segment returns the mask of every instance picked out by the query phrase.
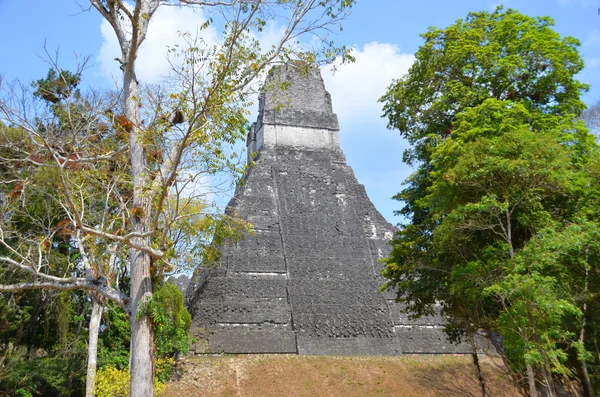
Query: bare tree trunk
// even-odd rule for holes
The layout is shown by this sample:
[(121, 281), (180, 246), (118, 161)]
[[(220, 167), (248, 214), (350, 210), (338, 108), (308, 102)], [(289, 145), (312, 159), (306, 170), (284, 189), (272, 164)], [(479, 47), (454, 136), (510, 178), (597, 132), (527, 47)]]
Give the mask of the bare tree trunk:
[[(586, 361), (583, 359), (580, 361), (582, 374), (584, 378), (585, 388), (589, 397), (595, 397), (595, 392), (590, 379)], [(585, 333), (587, 310), (587, 302), (584, 302), (582, 309), (582, 323), (580, 333), (580, 341), (583, 347), (585, 346)], [(584, 292), (587, 296), (588, 290), (588, 285), (589, 269), (586, 265), (585, 272), (585, 281)], [(588, 259), (588, 248), (586, 248), (586, 262)]]
[(530, 364), (526, 364), (528, 379), (529, 388), (529, 392), (531, 397), (538, 397), (537, 388), (536, 389), (535, 378), (535, 373), (533, 368)]
[(89, 326), (88, 357), (86, 381), (86, 397), (93, 397), (95, 394), (95, 382), (97, 366), (97, 352), (99, 328), (101, 320), (103, 308), (103, 304), (91, 293), (92, 301), (92, 311)]
[(542, 366), (541, 369), (542, 375), (544, 379), (544, 384), (542, 390), (542, 395), (550, 397), (556, 397), (556, 391), (554, 386), (554, 382), (552, 378), (552, 374), (550, 371), (549, 366), (547, 361), (547, 357), (545, 357), (546, 365)]
[[(148, 253), (132, 248), (129, 253), (132, 311), (130, 318), (131, 332), (130, 357), (130, 397), (148, 397), (153, 396), (153, 369), (152, 328), (151, 321), (145, 313), (140, 314), (140, 310), (152, 299), (152, 284), (150, 272), (151, 258)], [(125, 114), (133, 126), (129, 137), (132, 173), (134, 189), (133, 198), (134, 215), (132, 219), (133, 232), (148, 233), (150, 218), (150, 206), (148, 202), (147, 193), (143, 190), (146, 186), (147, 177), (146, 158), (143, 144), (139, 135), (140, 116), (138, 103), (139, 101), (138, 84), (132, 67), (127, 67), (124, 74), (124, 94)], [(134, 239), (138, 245), (150, 247), (150, 239), (147, 237)], [(134, 63), (134, 58), (128, 62)]]
[[(580, 362), (582, 374), (584, 379), (585, 387), (587, 391), (588, 397), (595, 397), (595, 391), (591, 382), (586, 362), (583, 358)], [(583, 321), (580, 332), (580, 341), (583, 345), (585, 341), (585, 335), (586, 317), (585, 319), (587, 309), (587, 305), (588, 304), (584, 303), (583, 308)]]
[[(588, 396), (589, 397), (595, 397), (595, 391), (591, 382), (591, 381), (588, 370), (586, 361), (584, 360), (580, 360), (582, 373)], [(582, 327), (581, 334), (582, 340), (583, 342), (583, 334), (584, 332)]]
[(475, 367), (476, 371), (476, 375), (478, 379), (481, 389), (481, 396), (486, 397), (486, 393), (485, 382), (482, 371), (481, 369), (477, 352), (477, 348), (473, 332), (469, 331), (469, 338), (472, 349), (472, 355), (473, 363)]
[(149, 255), (139, 251), (132, 249), (129, 254), (131, 267), (131, 290), (133, 306), (132, 314), (130, 318), (131, 332), (130, 357), (130, 383), (131, 397), (146, 397), (153, 396), (153, 367), (152, 334), (151, 322), (147, 315), (138, 313), (151, 298), (150, 261)]

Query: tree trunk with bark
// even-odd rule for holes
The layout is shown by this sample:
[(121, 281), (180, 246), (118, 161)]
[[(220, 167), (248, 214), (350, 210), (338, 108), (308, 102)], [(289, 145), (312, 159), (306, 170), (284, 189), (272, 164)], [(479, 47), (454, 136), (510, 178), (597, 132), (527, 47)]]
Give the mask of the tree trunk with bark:
[(152, 290), (150, 276), (150, 258), (148, 254), (132, 249), (129, 253), (131, 269), (131, 281), (132, 313), (130, 319), (131, 332), (130, 353), (130, 383), (131, 397), (144, 397), (153, 395), (153, 365), (152, 332), (151, 321), (145, 313), (139, 313), (152, 298)]
[(546, 362), (545, 365), (541, 366), (540, 370), (544, 379), (544, 382), (541, 389), (543, 397), (556, 397), (556, 391), (554, 383), (548, 362), (546, 356), (545, 358)]
[(530, 397), (538, 397), (537, 389), (536, 387), (536, 383), (535, 372), (531, 364), (526, 364), (526, 366), (528, 378), (529, 391)]
[(93, 397), (95, 394), (95, 382), (97, 366), (97, 352), (99, 328), (102, 316), (103, 306), (102, 301), (91, 293), (92, 301), (92, 311), (89, 326), (88, 355), (86, 382), (86, 397)]
[[(130, 397), (144, 397), (153, 395), (153, 339), (151, 322), (144, 310), (145, 306), (152, 300), (152, 284), (150, 270), (152, 259), (149, 254), (138, 249), (131, 248), (129, 254), (132, 312), (130, 318), (131, 333), (130, 352), (130, 375)], [(148, 198), (148, 193), (143, 191), (147, 186), (147, 166), (144, 146), (141, 140), (139, 127), (141, 124), (139, 106), (139, 89), (134, 69), (135, 55), (130, 51), (127, 58), (129, 65), (125, 68), (124, 77), (124, 106), (125, 116), (133, 125), (129, 135), (131, 170), (133, 182), (133, 203), (134, 215), (132, 219), (133, 232), (142, 234), (150, 231), (150, 204)], [(139, 246), (150, 247), (150, 237), (135, 238), (135, 243)]]
[(468, 332), (468, 338), (471, 346), (472, 352), (471, 354), (476, 373), (481, 389), (481, 396), (486, 397), (486, 393), (485, 380), (481, 368), (479, 360), (475, 338), (475, 333), (472, 327), (469, 327)]

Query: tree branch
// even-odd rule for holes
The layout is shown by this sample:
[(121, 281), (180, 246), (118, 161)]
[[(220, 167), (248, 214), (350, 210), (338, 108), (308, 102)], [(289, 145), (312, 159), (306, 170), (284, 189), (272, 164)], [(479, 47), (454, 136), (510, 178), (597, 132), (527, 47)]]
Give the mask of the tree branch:
[(66, 290), (85, 290), (95, 292), (111, 300), (125, 311), (128, 316), (131, 314), (130, 302), (130, 298), (126, 295), (110, 287), (105, 284), (95, 280), (89, 280), (81, 278), (77, 278), (67, 282), (58, 283), (54, 282), (29, 282), (5, 285), (0, 284), (0, 292), (14, 292), (39, 289)]

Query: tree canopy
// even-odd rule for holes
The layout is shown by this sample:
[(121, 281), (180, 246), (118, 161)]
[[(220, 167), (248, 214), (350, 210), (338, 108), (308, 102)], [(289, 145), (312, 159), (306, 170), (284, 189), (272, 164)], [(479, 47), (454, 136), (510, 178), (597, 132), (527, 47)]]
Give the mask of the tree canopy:
[(388, 127), (396, 129), (414, 145), (413, 154), (407, 158), (418, 160), (427, 158), (427, 145), (436, 137), (450, 134), (456, 114), (469, 107), (474, 107), (489, 98), (519, 102), (528, 108), (544, 114), (568, 114), (579, 115), (585, 107), (579, 95), (588, 88), (574, 76), (583, 69), (584, 63), (577, 49), (579, 41), (572, 37), (562, 37), (552, 29), (554, 22), (550, 17), (529, 17), (511, 9), (505, 11), (500, 7), (493, 12), (474, 12), (445, 29), (432, 28), (421, 36), (426, 40), (415, 54), (415, 61), (406, 76), (391, 85), (381, 100), (384, 104), (384, 114), (388, 119)]
[[(589, 308), (597, 307), (598, 297), (589, 293), (592, 284), (597, 290), (600, 280), (589, 233), (593, 234), (599, 219), (595, 169), (599, 154), (594, 137), (577, 118), (585, 107), (579, 96), (588, 88), (574, 77), (584, 65), (577, 50), (578, 40), (561, 36), (552, 29), (553, 21), (548, 17), (534, 18), (498, 7), (494, 12), (475, 12), (445, 29), (430, 28), (408, 74), (391, 85), (382, 99), (390, 128), (396, 128), (413, 145), (405, 154), (405, 161), (417, 168), (396, 198), (405, 204), (399, 213), (408, 219), (394, 238), (392, 255), (387, 259), (384, 274), (389, 280), (386, 287), (397, 290), (399, 300), (407, 301), (414, 316), (430, 313), (438, 301), (450, 321), (449, 329), (469, 334), (484, 333), (516, 375), (524, 375), (532, 395), (540, 385), (553, 396), (556, 388), (555, 380), (568, 386), (571, 378), (589, 379), (586, 368), (590, 353), (598, 331), (589, 324), (596, 315)], [(586, 385), (589, 395), (594, 395), (591, 384)], [(580, 258), (577, 265), (566, 257)]]

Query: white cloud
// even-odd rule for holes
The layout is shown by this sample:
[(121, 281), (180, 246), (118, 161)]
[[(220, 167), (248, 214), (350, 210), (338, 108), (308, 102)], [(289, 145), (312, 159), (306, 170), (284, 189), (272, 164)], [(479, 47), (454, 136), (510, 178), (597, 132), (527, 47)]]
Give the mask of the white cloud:
[[(167, 48), (177, 45), (185, 49), (188, 45), (180, 35), (187, 32), (194, 38), (198, 32), (199, 26), (206, 22), (207, 18), (201, 9), (195, 9), (184, 7), (168, 7), (164, 6), (159, 8), (152, 18), (146, 38), (140, 49), (136, 64), (137, 78), (141, 81), (147, 83), (156, 82), (169, 74), (171, 67), (167, 58)], [(120, 81), (121, 75), (119, 64), (115, 59), (121, 57), (118, 41), (112, 28), (107, 21), (103, 20), (100, 27), (103, 42), (97, 58), (102, 76), (112, 81)], [(259, 40), (263, 51), (267, 51), (273, 46), (278, 44), (285, 30), (283, 26), (271, 20), (261, 32), (252, 31), (249, 35)], [(211, 47), (222, 42), (222, 36), (213, 25), (198, 33), (204, 43), (204, 47)]]
[[(183, 46), (185, 41), (180, 35), (187, 32), (195, 36), (199, 28), (206, 20), (201, 10), (193, 10), (189, 8), (165, 7), (160, 7), (151, 20), (146, 39), (142, 45), (137, 60), (137, 78), (144, 83), (155, 82), (169, 73), (170, 67), (167, 57), (167, 47), (172, 47), (177, 44)], [(113, 58), (120, 58), (121, 54), (116, 36), (108, 21), (103, 20), (101, 24), (101, 33), (104, 40), (98, 56), (98, 61), (102, 75), (108, 79), (120, 81), (119, 63)], [(218, 43), (218, 36), (214, 27), (209, 27), (199, 33), (208, 46)]]
[(382, 117), (382, 103), (377, 102), (392, 81), (405, 75), (415, 60), (414, 55), (401, 53), (400, 48), (393, 44), (372, 42), (353, 52), (356, 59), (355, 63), (339, 66), (337, 72), (333, 75), (328, 66), (321, 68), (326, 88), (332, 96), (333, 109), (338, 115), (340, 126), (340, 143), (349, 164), (354, 170), (358, 179), (365, 187), (369, 196), (376, 207), (391, 223), (400, 220), (392, 215), (399, 205), (389, 199), (400, 189), (401, 183), (411, 172), (410, 168), (400, 164), (398, 160), (407, 144), (397, 131), (390, 131), (385, 128), (386, 121)]
[(269, 21), (264, 29), (260, 32), (251, 31), (251, 35), (260, 41), (261, 48), (263, 52), (269, 50), (273, 46), (277, 46), (279, 43), (285, 31), (285, 26), (277, 23), (278, 22)]
[(413, 54), (402, 54), (397, 46), (392, 44), (372, 42), (353, 52), (356, 59), (355, 63), (339, 66), (337, 72), (332, 73), (329, 66), (322, 67), (322, 72), (326, 87), (332, 96), (333, 107), (340, 120), (350, 121), (355, 120), (365, 121), (380, 120), (382, 104), (377, 101), (384, 93), (387, 87), (391, 84), (393, 79), (398, 79), (407, 73), (415, 58)]

